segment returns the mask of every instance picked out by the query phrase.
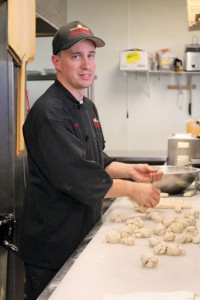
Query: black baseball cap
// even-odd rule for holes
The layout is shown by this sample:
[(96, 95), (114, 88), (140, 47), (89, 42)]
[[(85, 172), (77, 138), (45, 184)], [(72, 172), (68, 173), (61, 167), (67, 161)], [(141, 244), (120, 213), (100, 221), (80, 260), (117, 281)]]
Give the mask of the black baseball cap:
[(52, 42), (53, 52), (56, 55), (59, 51), (71, 48), (73, 45), (82, 40), (86, 40), (87, 39), (93, 41), (96, 47), (103, 47), (105, 44), (103, 40), (95, 36), (91, 30), (85, 25), (82, 23), (78, 21), (73, 21), (64, 25), (59, 28), (54, 37)]

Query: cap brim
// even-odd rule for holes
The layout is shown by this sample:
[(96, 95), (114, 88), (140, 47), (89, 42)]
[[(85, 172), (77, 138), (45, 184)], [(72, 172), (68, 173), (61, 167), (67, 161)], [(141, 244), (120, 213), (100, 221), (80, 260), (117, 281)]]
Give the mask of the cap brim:
[(87, 39), (91, 40), (95, 43), (96, 47), (101, 47), (105, 46), (105, 42), (101, 39), (96, 37), (93, 37), (89, 38), (84, 38)]
[(89, 37), (84, 37), (80, 38), (80, 37), (76, 40), (74, 40), (70, 42), (69, 42), (59, 50), (62, 51), (60, 50), (65, 50), (70, 48), (77, 43), (83, 40), (89, 40), (93, 41), (96, 47), (101, 47), (105, 46), (105, 42), (102, 39), (95, 37), (92, 36), (92, 37), (87, 36)]

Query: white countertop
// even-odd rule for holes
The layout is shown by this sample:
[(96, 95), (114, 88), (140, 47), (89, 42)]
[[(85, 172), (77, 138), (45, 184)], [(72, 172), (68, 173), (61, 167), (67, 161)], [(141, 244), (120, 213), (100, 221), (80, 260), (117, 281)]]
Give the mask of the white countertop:
[[(120, 244), (111, 244), (103, 242), (105, 234), (110, 230), (124, 227), (125, 223), (114, 223), (110, 221), (110, 214), (121, 214), (133, 217), (139, 216), (144, 219), (145, 225), (152, 228), (156, 224), (147, 218), (145, 214), (139, 214), (134, 211), (132, 203), (126, 198), (118, 198), (114, 202), (103, 216), (103, 224), (94, 237), (78, 258), (48, 300), (103, 300), (109, 298), (109, 295), (115, 295), (117, 300), (122, 298), (118, 297), (129, 293), (145, 291), (150, 292), (174, 292), (186, 290), (194, 292), (200, 297), (200, 244), (180, 244), (186, 251), (186, 256), (175, 256), (159, 255), (159, 265), (155, 268), (146, 268), (141, 265), (140, 256), (143, 252), (149, 251), (153, 252), (153, 250), (148, 244), (148, 239), (142, 238), (136, 239), (134, 246), (127, 246)], [(200, 210), (200, 194), (188, 198), (191, 202), (191, 208)], [(174, 210), (159, 209), (160, 213), (165, 214), (176, 215)], [(197, 221), (198, 230), (200, 231), (200, 218)], [(177, 215), (181, 218), (181, 213)]]

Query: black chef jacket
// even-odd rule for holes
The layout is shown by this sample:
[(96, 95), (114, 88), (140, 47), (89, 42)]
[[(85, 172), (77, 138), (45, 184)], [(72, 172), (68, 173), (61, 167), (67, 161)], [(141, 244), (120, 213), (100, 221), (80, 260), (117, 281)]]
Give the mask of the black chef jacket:
[(60, 268), (100, 218), (102, 200), (112, 184), (112, 178), (105, 172), (105, 168), (112, 160), (103, 152), (104, 146), (104, 140), (97, 111), (93, 102), (85, 97), (82, 105), (64, 87), (57, 79), (34, 104), (27, 117), (23, 127), (24, 136), (27, 152), (29, 169), (21, 225), (19, 252), (24, 261), (33, 265), (47, 268), (56, 269)]

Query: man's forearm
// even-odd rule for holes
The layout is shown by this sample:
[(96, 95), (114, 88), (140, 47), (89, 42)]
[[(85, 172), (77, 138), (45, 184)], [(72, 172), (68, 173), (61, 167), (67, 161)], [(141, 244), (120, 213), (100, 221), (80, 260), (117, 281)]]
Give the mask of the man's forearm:
[(130, 178), (129, 173), (133, 168), (133, 165), (131, 164), (123, 163), (114, 161), (106, 167), (105, 171), (113, 178), (119, 179), (120, 178)]
[(118, 179), (114, 179), (112, 185), (106, 194), (104, 198), (124, 197), (128, 197), (130, 193), (131, 186), (133, 183), (133, 182), (131, 183), (130, 181)]

